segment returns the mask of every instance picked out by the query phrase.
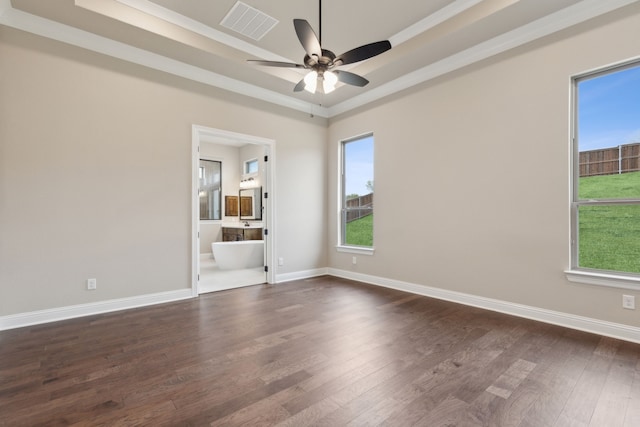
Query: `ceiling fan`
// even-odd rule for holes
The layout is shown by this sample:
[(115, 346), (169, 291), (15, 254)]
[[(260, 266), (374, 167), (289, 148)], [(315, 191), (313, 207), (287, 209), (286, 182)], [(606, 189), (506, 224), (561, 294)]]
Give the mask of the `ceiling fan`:
[(295, 92), (306, 90), (314, 94), (320, 80), (322, 83), (323, 93), (329, 93), (335, 89), (335, 85), (339, 81), (346, 84), (362, 87), (370, 83), (367, 79), (354, 73), (333, 69), (336, 67), (365, 60), (378, 55), (392, 48), (388, 40), (371, 43), (363, 45), (336, 56), (332, 51), (321, 47), (322, 24), (322, 2), (319, 0), (319, 16), (320, 38), (318, 38), (308, 21), (301, 19), (293, 19), (296, 34), (306, 53), (302, 64), (275, 61), (253, 60), (247, 61), (258, 65), (289, 68), (301, 68), (311, 70), (294, 88)]

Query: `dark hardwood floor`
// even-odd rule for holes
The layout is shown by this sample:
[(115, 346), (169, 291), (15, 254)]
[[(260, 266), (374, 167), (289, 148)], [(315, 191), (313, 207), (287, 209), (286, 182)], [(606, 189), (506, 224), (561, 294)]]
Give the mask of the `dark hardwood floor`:
[(241, 425), (398, 426), (640, 426), (640, 345), (328, 276), (270, 286), (257, 286), (204, 295), (192, 300), (0, 332), (0, 426), (72, 425), (227, 426)]

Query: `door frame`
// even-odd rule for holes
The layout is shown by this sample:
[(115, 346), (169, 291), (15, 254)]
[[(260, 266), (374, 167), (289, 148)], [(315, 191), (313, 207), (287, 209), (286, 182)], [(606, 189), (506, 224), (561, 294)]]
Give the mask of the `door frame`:
[(275, 199), (275, 173), (275, 140), (192, 124), (192, 131), (192, 247), (191, 251), (192, 263), (192, 296), (198, 296), (198, 279), (200, 268), (200, 240), (199, 236), (200, 230), (199, 205), (199, 174), (200, 146), (202, 142), (240, 146), (248, 144), (262, 145), (268, 160), (264, 163), (265, 171), (265, 181), (263, 185), (263, 197), (267, 193), (264, 210), (266, 222), (263, 218), (264, 229), (268, 231), (264, 235), (265, 245), (265, 264), (268, 268), (266, 274), (267, 284), (275, 284)]

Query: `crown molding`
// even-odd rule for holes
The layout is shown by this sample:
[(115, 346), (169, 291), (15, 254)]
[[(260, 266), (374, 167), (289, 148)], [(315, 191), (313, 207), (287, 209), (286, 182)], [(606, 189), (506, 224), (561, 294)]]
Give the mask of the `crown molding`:
[(481, 2), (483, 0), (457, 0), (452, 3), (410, 26), (389, 38), (389, 42), (395, 47), (444, 22), (463, 12)]
[(148, 0), (115, 0), (117, 2), (140, 11), (146, 14), (162, 20), (180, 27), (191, 32), (198, 34), (207, 38), (224, 44), (255, 57), (276, 61), (289, 62), (295, 62), (288, 58), (280, 56), (240, 39), (206, 25), (200, 22), (163, 7)]
[(119, 59), (171, 74), (204, 84), (306, 113), (312, 111), (314, 115), (328, 119), (328, 110), (323, 107), (234, 79), (157, 54), (119, 42), (79, 29), (43, 18), (12, 8), (9, 0), (0, 0), (0, 24), (113, 57)]
[[(297, 62), (281, 56), (223, 32), (152, 2), (148, 0), (114, 0), (117, 2), (164, 21), (170, 23), (214, 41), (222, 43), (240, 51), (262, 59), (286, 62)], [(410, 26), (389, 38), (391, 45), (397, 46), (417, 36), (426, 31), (480, 3), (483, 0), (455, 0), (454, 2)], [(78, 6), (82, 7), (82, 0), (75, 0)]]
[[(366, 105), (385, 97), (482, 60), (620, 8), (640, 1), (640, 0), (584, 0), (566, 8), (441, 60), (356, 96), (332, 107), (324, 107), (237, 80), (160, 55), (24, 12), (13, 8), (9, 0), (0, 0), (0, 24), (8, 26), (141, 65), (232, 92), (295, 110), (307, 113), (311, 112), (319, 117), (330, 118)], [(448, 13), (460, 13), (458, 8), (469, 7), (474, 0), (461, 0), (452, 5)], [(422, 20), (414, 31), (433, 24)], [(400, 32), (396, 43), (406, 37), (411, 37), (409, 33)], [(135, 0), (118, 0), (124, 3), (140, 3)]]
[(349, 111), (411, 87), (504, 52), (596, 17), (622, 7), (635, 3), (640, 0), (609, 0), (605, 2), (598, 0), (585, 0), (578, 3), (484, 42), (403, 76), (362, 94), (329, 108), (329, 116), (332, 117)]

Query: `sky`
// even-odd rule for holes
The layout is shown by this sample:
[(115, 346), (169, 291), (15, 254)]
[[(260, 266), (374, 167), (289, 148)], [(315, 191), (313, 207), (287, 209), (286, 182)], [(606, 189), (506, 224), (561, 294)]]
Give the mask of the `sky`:
[(579, 151), (584, 151), (621, 145), (640, 141), (640, 65), (635, 67), (583, 80), (578, 83), (578, 137)]
[(367, 181), (374, 181), (374, 171), (373, 158), (374, 146), (373, 135), (365, 138), (347, 143), (345, 147), (345, 189), (347, 195), (356, 194), (362, 196), (371, 192), (366, 186)]

